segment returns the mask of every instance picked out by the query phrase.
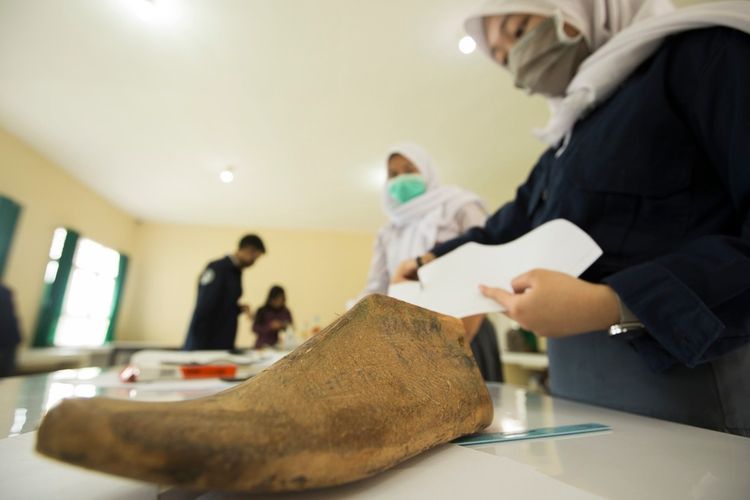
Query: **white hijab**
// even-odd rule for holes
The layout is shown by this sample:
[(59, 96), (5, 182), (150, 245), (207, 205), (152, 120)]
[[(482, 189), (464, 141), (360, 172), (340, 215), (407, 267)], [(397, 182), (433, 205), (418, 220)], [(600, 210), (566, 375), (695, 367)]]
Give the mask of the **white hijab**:
[(418, 145), (411, 143), (403, 143), (389, 149), (386, 156), (386, 169), (388, 160), (393, 154), (398, 154), (410, 160), (425, 179), (427, 189), (425, 193), (401, 205), (391, 197), (386, 188), (383, 193), (385, 210), (390, 220), (381, 232), (388, 240), (388, 260), (389, 274), (394, 270), (390, 268), (404, 260), (425, 253), (435, 245), (439, 229), (451, 225), (460, 209), (470, 203), (476, 203), (485, 208), (481, 198), (476, 194), (454, 186), (440, 186), (432, 158)]
[(556, 146), (569, 136), (575, 123), (611, 95), (632, 72), (658, 49), (665, 37), (685, 31), (716, 26), (724, 26), (750, 33), (750, 2), (743, 0), (726, 1), (703, 4), (676, 10), (670, 0), (491, 0), (484, 3), (465, 23), (466, 30), (475, 40), (480, 50), (491, 57), (484, 35), (482, 18), (487, 16), (526, 13), (551, 16), (558, 10), (565, 21), (578, 29), (586, 40), (593, 53), (581, 65), (566, 91), (565, 97), (549, 99), (551, 114), (547, 126), (534, 132), (541, 140), (551, 146)]

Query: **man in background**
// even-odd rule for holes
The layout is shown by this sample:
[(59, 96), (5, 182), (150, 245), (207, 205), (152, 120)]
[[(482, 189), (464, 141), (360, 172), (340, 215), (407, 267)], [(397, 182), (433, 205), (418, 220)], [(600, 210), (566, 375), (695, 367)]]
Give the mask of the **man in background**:
[(15, 367), (15, 363), (16, 349), (21, 340), (20, 330), (16, 316), (13, 301), (12, 292), (0, 282), (0, 377), (6, 377), (13, 374)]
[(249, 312), (249, 305), (239, 305), (238, 301), (242, 294), (242, 271), (246, 268), (252, 266), (259, 257), (266, 253), (265, 247), (258, 235), (248, 234), (240, 240), (237, 251), (221, 259), (209, 263), (201, 275), (199, 281), (197, 301), (184, 346), (184, 350), (234, 350), (239, 313)]

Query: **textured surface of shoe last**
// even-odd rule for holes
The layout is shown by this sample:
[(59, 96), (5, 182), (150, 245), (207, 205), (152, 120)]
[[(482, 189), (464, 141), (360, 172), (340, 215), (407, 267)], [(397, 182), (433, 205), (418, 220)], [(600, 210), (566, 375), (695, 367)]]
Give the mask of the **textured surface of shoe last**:
[(100, 398), (66, 400), (47, 414), (38, 432), (37, 450), (50, 457), (87, 468), (136, 479), (195, 489), (255, 492), (293, 491), (337, 485), (374, 475), (432, 447), (489, 426), (494, 408), (465, 338), (461, 321), (378, 295), (367, 297), (316, 336), (256, 377), (215, 395), (190, 401), (154, 403)]

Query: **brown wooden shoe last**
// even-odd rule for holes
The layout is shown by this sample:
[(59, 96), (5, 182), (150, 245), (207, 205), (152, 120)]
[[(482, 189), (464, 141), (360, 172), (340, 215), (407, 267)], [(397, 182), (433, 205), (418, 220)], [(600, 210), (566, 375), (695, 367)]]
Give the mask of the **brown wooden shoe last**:
[(493, 406), (465, 339), (461, 321), (378, 295), (368, 297), (317, 335), (256, 377), (213, 396), (182, 402), (153, 403), (102, 398), (66, 400), (47, 414), (38, 432), (37, 450), (47, 456), (87, 468), (136, 479), (196, 489), (257, 492), (305, 490), (350, 482), (381, 472), (429, 448), (484, 428), (492, 421)]

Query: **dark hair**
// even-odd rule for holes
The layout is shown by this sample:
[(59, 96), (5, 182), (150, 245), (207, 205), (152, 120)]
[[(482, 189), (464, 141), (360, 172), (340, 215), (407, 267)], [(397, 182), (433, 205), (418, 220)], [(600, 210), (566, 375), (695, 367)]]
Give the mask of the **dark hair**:
[(263, 241), (257, 235), (253, 234), (249, 234), (244, 236), (243, 236), (239, 243), (238, 249), (243, 249), (249, 247), (255, 248), (265, 254), (266, 250)]
[(273, 285), (270, 290), (266, 301), (265, 306), (270, 306), (270, 303), (275, 299), (280, 296), (285, 296), (285, 292), (283, 288), (278, 285)]
[(256, 323), (263, 323), (265, 314), (272, 309), (271, 305), (271, 301), (281, 295), (286, 295), (284, 290), (281, 286), (275, 285), (270, 288), (266, 303), (256, 311), (255, 320)]

